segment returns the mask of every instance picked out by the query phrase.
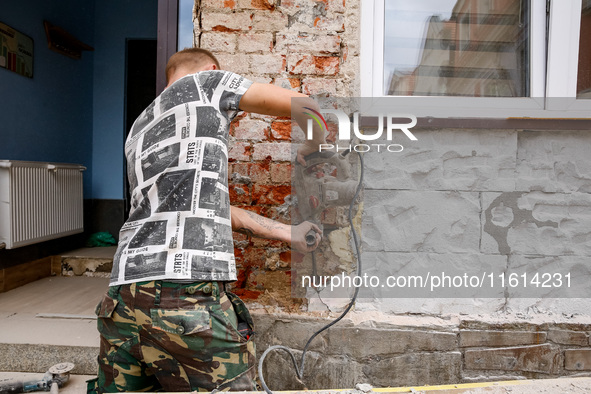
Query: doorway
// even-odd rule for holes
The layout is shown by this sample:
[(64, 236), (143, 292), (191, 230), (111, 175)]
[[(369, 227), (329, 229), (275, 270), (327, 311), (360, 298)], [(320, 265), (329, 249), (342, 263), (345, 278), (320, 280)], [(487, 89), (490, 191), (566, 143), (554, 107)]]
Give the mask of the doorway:
[[(125, 94), (125, 140), (135, 120), (142, 112), (156, 97), (157, 53), (157, 40), (153, 39), (127, 39), (126, 46), (126, 71)], [(126, 170), (125, 172), (124, 196), (125, 204), (124, 213), (126, 221), (129, 215), (130, 205), (130, 195), (129, 184)]]

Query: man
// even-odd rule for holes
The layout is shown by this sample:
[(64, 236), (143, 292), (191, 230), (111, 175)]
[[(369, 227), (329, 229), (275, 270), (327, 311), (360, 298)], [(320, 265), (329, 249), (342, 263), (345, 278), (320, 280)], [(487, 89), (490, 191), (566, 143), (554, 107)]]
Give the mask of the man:
[[(275, 116), (291, 116), (291, 98), (302, 98), (295, 118), (301, 126), (305, 126), (304, 107), (315, 107), (314, 102), (302, 94), (270, 85), (253, 83), (236, 74), (221, 70), (216, 58), (208, 51), (192, 47), (171, 56), (166, 69), (168, 86), (135, 121), (125, 146), (132, 205), (129, 218), (121, 230), (108, 292), (97, 307), (98, 327), (101, 334), (98, 383), (94, 386), (95, 392), (141, 391), (256, 390), (254, 379), (256, 375), (252, 320), (244, 304), (234, 295), (225, 291), (225, 283), (236, 280), (236, 271), (233, 253), (232, 229), (253, 236), (291, 242), (293, 248), (303, 252), (315, 250), (321, 238), (319, 228), (308, 221), (292, 227), (229, 205), (227, 178), (228, 132), (230, 123), (240, 110)], [(303, 163), (304, 156), (315, 151), (324, 138), (322, 129), (314, 129), (314, 138), (298, 149), (298, 160)], [(308, 247), (304, 236), (311, 230), (316, 231), (316, 243)]]

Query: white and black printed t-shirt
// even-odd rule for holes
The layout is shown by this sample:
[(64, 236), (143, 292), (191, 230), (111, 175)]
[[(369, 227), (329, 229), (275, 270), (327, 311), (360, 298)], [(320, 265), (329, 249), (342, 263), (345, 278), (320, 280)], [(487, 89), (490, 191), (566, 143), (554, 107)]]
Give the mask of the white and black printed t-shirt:
[(239, 101), (252, 82), (234, 73), (223, 71), (204, 71), (180, 79), (162, 92), (135, 121), (125, 145), (131, 194), (131, 216), (121, 229), (111, 277), (111, 285), (151, 280), (192, 281), (236, 281), (227, 178), (228, 166), (228, 138), (229, 124), (239, 111)]

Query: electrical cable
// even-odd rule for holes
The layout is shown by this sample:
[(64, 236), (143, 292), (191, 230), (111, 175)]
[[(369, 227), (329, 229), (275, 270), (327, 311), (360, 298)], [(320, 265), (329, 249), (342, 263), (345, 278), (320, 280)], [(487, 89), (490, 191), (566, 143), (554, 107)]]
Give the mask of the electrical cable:
[[(279, 345), (270, 346), (261, 356), (258, 367), (258, 373), (261, 384), (267, 394), (273, 394), (266, 384), (263, 375), (263, 363), (268, 353), (274, 350), (282, 350), (288, 353), (293, 362), (297, 378), (302, 382), (304, 370), (306, 353), (309, 346), (316, 336), (342, 320), (352, 308), (359, 293), (359, 287), (356, 286), (352, 297), (349, 303), (343, 312), (334, 320), (321, 328), (312, 335), (307, 342), (302, 352), (301, 364), (298, 366), (295, 355), (291, 349), (285, 346)], [(358, 238), (353, 222), (353, 218), (352, 214), (355, 202), (362, 188), (364, 171), (363, 164), (363, 156), (358, 152), (360, 168), (359, 182), (355, 194), (352, 199), (349, 208), (348, 217), (354, 242), (357, 261), (357, 275), (361, 277), (361, 261)]]

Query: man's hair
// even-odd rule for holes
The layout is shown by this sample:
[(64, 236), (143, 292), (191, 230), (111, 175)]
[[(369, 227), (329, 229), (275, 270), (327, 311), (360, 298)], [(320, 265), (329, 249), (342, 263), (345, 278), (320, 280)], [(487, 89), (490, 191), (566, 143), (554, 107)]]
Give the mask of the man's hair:
[(215, 56), (208, 50), (200, 48), (186, 48), (172, 55), (168, 61), (165, 72), (166, 74), (167, 83), (169, 82), (171, 77), (178, 68), (182, 66), (187, 66), (191, 68), (198, 68), (206, 65), (212, 63), (216, 65), (219, 70), (220, 68), (219, 63)]

